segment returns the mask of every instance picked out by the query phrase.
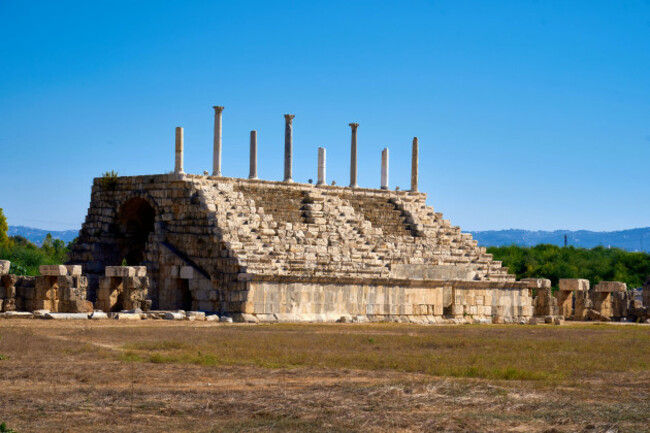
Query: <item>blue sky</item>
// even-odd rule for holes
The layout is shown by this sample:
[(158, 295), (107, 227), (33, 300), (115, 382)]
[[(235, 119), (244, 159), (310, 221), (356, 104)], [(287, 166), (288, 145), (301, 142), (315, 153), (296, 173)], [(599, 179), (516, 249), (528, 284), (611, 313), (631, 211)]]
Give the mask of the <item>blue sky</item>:
[(350, 122), (359, 122), (359, 184), (365, 187), (379, 187), (381, 148), (390, 147), (390, 187), (409, 188), (411, 137), (420, 138), (420, 189), (428, 194), (428, 203), (465, 230), (514, 228), (610, 230), (649, 226), (648, 165), (650, 158), (650, 1), (347, 1), (260, 2), (120, 1), (68, 2), (1, 0), (0, 11), (0, 203), (10, 224), (55, 229), (80, 228), (89, 203), (92, 178), (110, 169), (125, 175), (163, 173), (174, 169), (174, 127), (185, 127), (185, 169), (193, 174), (212, 169), (213, 105), (223, 105), (223, 175), (247, 177), (249, 130), (257, 129), (260, 178), (282, 180), (284, 113), (294, 113), (294, 181), (316, 178), (318, 146), (327, 148), (328, 180), (348, 184)]

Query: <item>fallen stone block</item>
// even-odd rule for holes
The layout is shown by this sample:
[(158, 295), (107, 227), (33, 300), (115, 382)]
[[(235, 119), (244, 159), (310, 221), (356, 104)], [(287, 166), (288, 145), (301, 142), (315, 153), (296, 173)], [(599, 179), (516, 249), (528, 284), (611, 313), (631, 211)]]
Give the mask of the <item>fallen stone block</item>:
[(597, 321), (610, 322), (611, 320), (608, 316), (604, 315), (597, 311), (593, 309), (589, 309), (586, 314), (586, 318), (589, 320)]
[(206, 316), (204, 312), (196, 311), (190, 311), (186, 312), (186, 318), (191, 321), (205, 321)]
[(43, 276), (68, 276), (68, 271), (66, 266), (62, 265), (39, 265), (39, 273)]
[(627, 292), (627, 287), (626, 283), (621, 282), (607, 281), (602, 281), (594, 286), (594, 291), (600, 293)]
[(211, 315), (206, 315), (205, 317), (205, 321), (210, 322), (219, 322), (220, 320), (219, 316), (217, 314), (213, 314)]
[(56, 320), (88, 320), (88, 313), (60, 313), (50, 312), (45, 315), (45, 319)]
[(50, 313), (50, 310), (44, 309), (39, 309), (41, 310), (37, 310), (33, 311), (33, 314), (34, 318), (45, 319), (47, 314)]
[(165, 321), (166, 320), (184, 320), (186, 315), (182, 312), (166, 312), (164, 316)]
[(225, 323), (233, 323), (233, 318), (231, 317), (225, 316), (221, 316), (219, 320), (220, 322)]
[(92, 320), (97, 320), (108, 319), (108, 315), (104, 312), (99, 310), (95, 310), (87, 317)]
[(31, 319), (34, 317), (32, 313), (28, 312), (16, 311), (8, 311), (2, 314), (5, 319)]
[(111, 313), (110, 318), (118, 320), (142, 320), (142, 316), (140, 314), (126, 313), (118, 312), (120, 313)]

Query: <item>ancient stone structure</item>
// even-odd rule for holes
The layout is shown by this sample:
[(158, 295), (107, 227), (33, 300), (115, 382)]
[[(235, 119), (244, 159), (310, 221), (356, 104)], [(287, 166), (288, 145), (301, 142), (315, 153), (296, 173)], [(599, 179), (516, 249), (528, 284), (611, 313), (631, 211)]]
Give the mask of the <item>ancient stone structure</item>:
[[(250, 133), (250, 171), (248, 179), (228, 178), (221, 175), (221, 106), (215, 106), (213, 176), (185, 174), (183, 168), (183, 129), (176, 128), (175, 167), (173, 174), (120, 177), (109, 185), (95, 178), (88, 213), (67, 266), (43, 267), (39, 277), (8, 276), (9, 262), (0, 262), (0, 309), (7, 311), (26, 309), (69, 313), (90, 312), (94, 307), (126, 319), (140, 320), (143, 315), (125, 310), (143, 309), (149, 317), (196, 320), (207, 320), (204, 314), (149, 310), (180, 310), (218, 313), (227, 321), (373, 321), (386, 320), (421, 323), (512, 322), (525, 323), (534, 315), (551, 321), (570, 318), (602, 320), (629, 314), (647, 318), (648, 308), (629, 298), (622, 283), (600, 283), (591, 291), (587, 280), (560, 280), (560, 290), (553, 293), (549, 279), (518, 280), (471, 238), (426, 204), (426, 194), (418, 192), (418, 138), (413, 139), (410, 191), (388, 190), (388, 148), (383, 149), (380, 189), (359, 188), (357, 181), (357, 124), (352, 122), (350, 187), (327, 186), (325, 148), (319, 148), (317, 185), (292, 182), (293, 114), (285, 114), (285, 153), (283, 182), (257, 180), (257, 132)], [(70, 320), (78, 315), (50, 315), (54, 318)], [(643, 293), (650, 304), (650, 282)]]
[(357, 130), (359, 126), (359, 123), (350, 123), (349, 125), (351, 128), (351, 155), (350, 178), (350, 187), (354, 188), (358, 188), (357, 177)]
[(556, 316), (558, 313), (557, 300), (552, 295), (551, 281), (548, 279), (529, 278), (520, 280), (527, 285), (531, 298), (534, 297), (533, 308), (533, 315), (542, 317), (549, 316)]
[(383, 148), (381, 156), (381, 179), (380, 188), (383, 190), (387, 190), (389, 187), (389, 152), (388, 148)]
[(401, 320), (427, 323), (438, 321), (444, 317), (485, 318), (500, 316), (508, 320), (531, 317), (532, 307), (527, 284), (518, 282), (473, 240), (425, 204), (426, 194), (407, 191), (391, 191), (190, 175), (154, 175), (118, 178), (112, 188), (104, 188), (99, 178), (94, 182), (89, 212), (71, 256), (72, 263), (82, 264), (90, 282), (89, 299), (105, 299), (105, 294), (96, 295), (105, 266), (119, 265), (125, 257), (128, 263), (146, 266), (150, 281), (148, 295), (155, 309), (187, 308), (230, 315), (239, 320), (338, 320), (346, 316), (351, 320)]
[(250, 162), (249, 179), (255, 180), (258, 179), (257, 170), (257, 132), (258, 131), (254, 130), (250, 132)]
[(179, 174), (184, 174), (183, 165), (183, 127), (177, 127), (175, 131), (175, 168), (174, 173)]
[(81, 266), (67, 266), (59, 265), (51, 266), (45, 265), (40, 267), (41, 276), (33, 277), (27, 277), (8, 274), (1, 275), (0, 294), (0, 311), (23, 311), (46, 310), (58, 312), (67, 312), (72, 313), (92, 311), (92, 304), (88, 302), (86, 293), (87, 281), (86, 277), (81, 275)]
[(292, 114), (285, 114), (285, 150), (284, 173), (284, 182), (292, 182), (292, 159), (293, 137), (293, 120), (296, 116)]
[(223, 106), (214, 106), (213, 109), (215, 110), (214, 131), (214, 136), (213, 145), (214, 149), (213, 156), (213, 170), (212, 175), (218, 177), (222, 176), (221, 169), (222, 145), (222, 115), (224, 108)]
[(149, 280), (146, 274), (147, 270), (145, 266), (109, 266), (105, 268), (105, 276), (99, 278), (99, 288), (95, 305), (98, 310), (118, 312), (124, 310), (130, 310), (138, 308), (146, 311), (150, 309), (152, 301), (148, 298)]
[(418, 175), (419, 153), (419, 147), (418, 138), (414, 136), (412, 146), (412, 160), (411, 183), (411, 192), (418, 192)]

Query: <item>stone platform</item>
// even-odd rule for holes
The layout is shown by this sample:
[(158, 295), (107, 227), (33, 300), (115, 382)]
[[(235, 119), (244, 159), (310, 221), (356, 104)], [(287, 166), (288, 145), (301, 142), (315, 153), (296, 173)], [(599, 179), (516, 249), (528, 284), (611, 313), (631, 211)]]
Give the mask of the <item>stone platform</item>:
[(89, 282), (88, 292), (91, 302), (96, 300), (105, 268), (123, 263), (145, 266), (149, 281), (148, 293), (154, 309), (174, 309), (197, 310), (237, 316), (244, 314), (266, 319), (309, 320), (316, 319), (337, 320), (346, 315), (362, 316), (370, 320), (430, 321), (431, 317), (526, 318), (533, 315), (529, 284), (519, 282), (474, 240), (425, 204), (426, 193), (368, 189), (179, 174), (116, 178), (110, 184), (95, 178), (88, 214), (72, 253), (70, 264), (81, 264)]

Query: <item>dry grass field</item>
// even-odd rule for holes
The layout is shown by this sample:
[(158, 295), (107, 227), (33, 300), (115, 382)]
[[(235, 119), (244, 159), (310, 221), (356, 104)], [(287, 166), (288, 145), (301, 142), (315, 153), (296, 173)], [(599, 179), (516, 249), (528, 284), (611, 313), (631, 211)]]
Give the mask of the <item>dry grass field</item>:
[(145, 321), (137, 323), (111, 321), (91, 322), (61, 322), (34, 320), (1, 320), (0, 325), (0, 422), (21, 433), (34, 431), (87, 432), (123, 431), (128, 432), (354, 432), (650, 432), (650, 326), (598, 325), (550, 326), (485, 325), (471, 326), (425, 326), (390, 324), (239, 325), (190, 322)]

